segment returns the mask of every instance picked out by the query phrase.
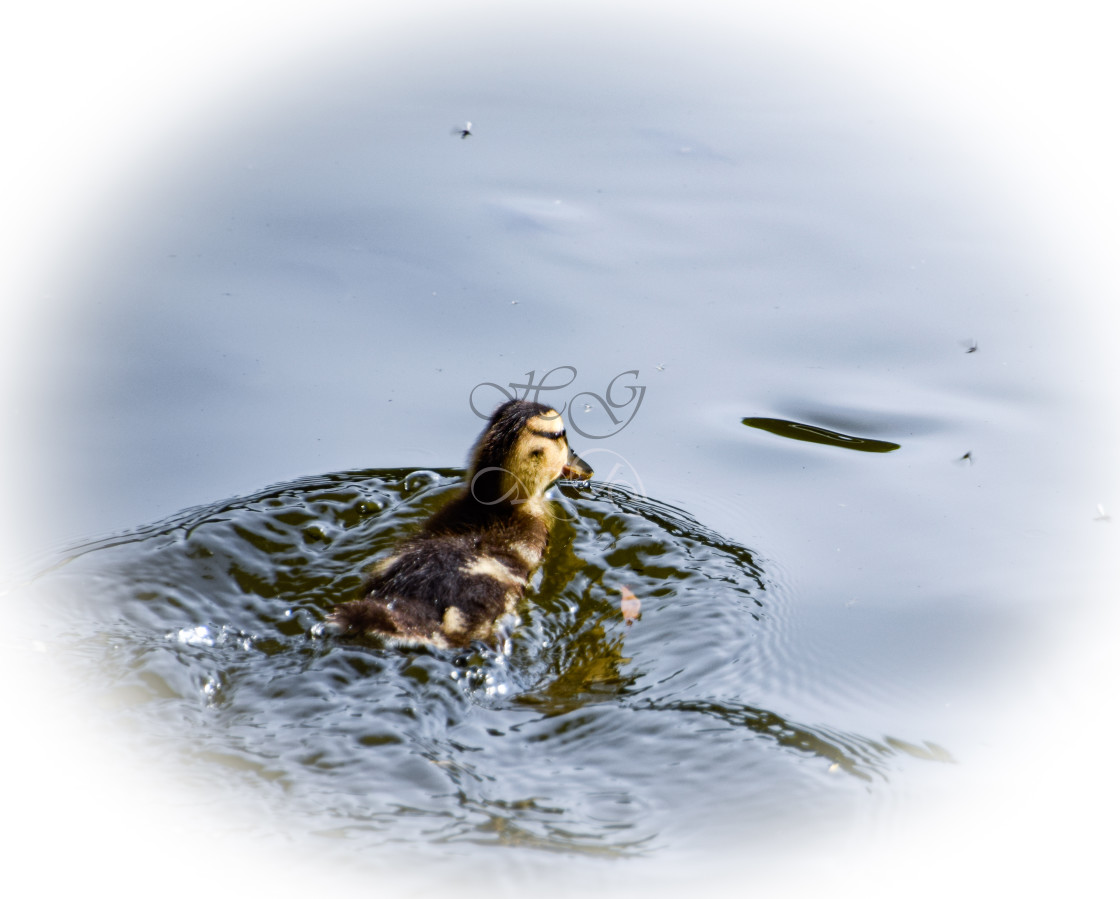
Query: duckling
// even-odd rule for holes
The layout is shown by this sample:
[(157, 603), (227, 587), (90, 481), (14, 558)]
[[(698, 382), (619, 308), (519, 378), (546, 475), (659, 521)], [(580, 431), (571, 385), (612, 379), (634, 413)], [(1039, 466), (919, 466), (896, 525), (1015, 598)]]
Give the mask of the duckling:
[(544, 555), (554, 514), (544, 491), (558, 479), (588, 480), (594, 471), (569, 448), (562, 416), (545, 404), (513, 399), (497, 408), (471, 452), (467, 485), (414, 535), (401, 542), (390, 556), (374, 565), (363, 587), (361, 598), (339, 605), (329, 620), (345, 633), (379, 636), (394, 644), (425, 644), (443, 648), (462, 647), (475, 640), (493, 644), (500, 632), (499, 623), (514, 612), (531, 575)]

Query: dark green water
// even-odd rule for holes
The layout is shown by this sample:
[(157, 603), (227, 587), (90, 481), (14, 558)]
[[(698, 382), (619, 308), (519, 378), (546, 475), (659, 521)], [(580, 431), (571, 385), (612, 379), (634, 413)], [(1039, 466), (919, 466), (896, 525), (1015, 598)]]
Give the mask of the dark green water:
[[(307, 479), (180, 515), (133, 533), (71, 549), (57, 568), (40, 579), (54, 621), (67, 623), (57, 647), (79, 662), (83, 699), (146, 741), (153, 757), (178, 759), (217, 790), (260, 790), (272, 814), (310, 833), (346, 836), (349, 851), (403, 840), (492, 843), (584, 852), (641, 853), (678, 842), (699, 807), (715, 803), (781, 826), (812, 818), (825, 793), (841, 797), (887, 788), (888, 780), (915, 759), (949, 762), (949, 753), (917, 733), (855, 733), (838, 721), (796, 719), (783, 708), (781, 690), (767, 688), (794, 667), (784, 635), (790, 592), (751, 549), (720, 536), (683, 512), (614, 485), (564, 489), (552, 548), (505, 651), (478, 648), (463, 652), (387, 649), (322, 634), (322, 623), (333, 606), (357, 594), (362, 564), (405, 534), (461, 481), (454, 472), (361, 471)], [(641, 619), (627, 626), (618, 607), (623, 584), (641, 598)]]

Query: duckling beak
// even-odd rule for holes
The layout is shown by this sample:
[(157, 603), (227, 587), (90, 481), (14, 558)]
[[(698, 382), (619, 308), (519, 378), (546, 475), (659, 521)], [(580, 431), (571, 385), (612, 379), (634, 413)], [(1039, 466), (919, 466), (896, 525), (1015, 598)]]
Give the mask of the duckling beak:
[(561, 478), (572, 480), (587, 480), (591, 478), (594, 473), (590, 466), (586, 463), (573, 451), (569, 447), (569, 453), (567, 462), (564, 466), (561, 473)]

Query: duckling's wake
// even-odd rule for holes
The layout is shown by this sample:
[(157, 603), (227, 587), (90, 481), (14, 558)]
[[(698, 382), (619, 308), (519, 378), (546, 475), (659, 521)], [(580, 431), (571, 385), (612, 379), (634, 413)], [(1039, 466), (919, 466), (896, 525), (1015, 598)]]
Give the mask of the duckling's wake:
[[(234, 802), (269, 810), (260, 827), (319, 840), (321, 847), (460, 841), (624, 854), (693, 838), (698, 821), (732, 818), (747, 831), (772, 832), (777, 820), (814, 820), (829, 803), (843, 804), (922, 753), (899, 750), (919, 743), (848, 733), (791, 711), (791, 664), (783, 637), (790, 609), (783, 590), (759, 555), (666, 505), (610, 484), (559, 488), (550, 548), (518, 603), (520, 621), (498, 645), (404, 648), (333, 636), (322, 627), (333, 610), (361, 592), (363, 566), (391, 553), (464, 486), (462, 471), (353, 471), (302, 480), (183, 513), (157, 525), (72, 547), (11, 600), (33, 602), (51, 622), (50, 647), (71, 666), (76, 697), (120, 725), (121, 751), (139, 760), (160, 758)], [(641, 597), (641, 618), (628, 627), (618, 603), (623, 585)]]

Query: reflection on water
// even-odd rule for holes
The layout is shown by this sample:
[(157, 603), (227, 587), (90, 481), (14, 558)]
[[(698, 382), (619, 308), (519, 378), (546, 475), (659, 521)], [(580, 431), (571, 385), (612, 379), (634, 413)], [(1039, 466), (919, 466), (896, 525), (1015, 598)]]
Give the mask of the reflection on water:
[[(325, 637), (320, 626), (331, 609), (359, 589), (363, 564), (405, 534), (460, 482), (458, 471), (378, 470), (309, 478), (176, 516), (156, 525), (73, 548), (30, 587), (65, 623), (65, 648), (78, 663), (82, 689), (118, 719), (136, 724), (153, 755), (171, 755), (216, 789), (263, 797), (278, 819), (298, 819), (303, 829), (365, 841), (466, 841), (614, 853), (635, 851), (673, 839), (674, 818), (700, 801), (796, 818), (812, 811), (798, 787), (808, 778), (821, 790), (841, 793), (886, 780), (906, 757), (946, 761), (949, 754), (934, 743), (912, 744), (890, 736), (852, 734), (834, 723), (795, 721), (768, 703), (762, 685), (801, 667), (783, 652), (785, 593), (750, 549), (720, 536), (679, 510), (612, 484), (563, 489), (552, 549), (529, 594), (507, 653), (479, 645), (463, 651), (385, 649), (374, 641)], [(624, 584), (642, 600), (642, 618), (627, 628), (617, 602)], [(752, 767), (767, 771), (765, 778), (744, 776)]]

